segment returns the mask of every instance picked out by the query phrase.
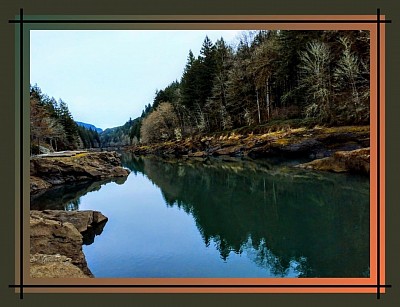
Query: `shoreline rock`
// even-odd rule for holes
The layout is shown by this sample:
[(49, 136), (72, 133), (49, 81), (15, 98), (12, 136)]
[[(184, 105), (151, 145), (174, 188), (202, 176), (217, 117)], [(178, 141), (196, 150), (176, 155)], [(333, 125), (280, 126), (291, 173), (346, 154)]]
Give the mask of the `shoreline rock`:
[(100, 235), (108, 219), (104, 215), (97, 211), (85, 210), (87, 211), (75, 211), (47, 210), (41, 211), (31, 210), (30, 215), (30, 232), (31, 276), (34, 277), (72, 277), (94, 277), (88, 266), (82, 250), (82, 245), (93, 243), (95, 235)]
[(64, 152), (60, 153), (55, 153), (48, 155), (42, 155), (31, 158), (30, 163), (30, 189), (31, 193), (65, 183), (88, 180), (100, 180), (117, 177), (125, 177), (129, 175), (129, 170), (122, 167), (120, 155), (115, 152)]
[(323, 171), (340, 172), (348, 172), (361, 174), (365, 175), (369, 175), (370, 171), (370, 148), (363, 148), (358, 150), (348, 151), (340, 151), (336, 152), (330, 157), (315, 160), (304, 164), (297, 165), (297, 167), (305, 169), (310, 169)]

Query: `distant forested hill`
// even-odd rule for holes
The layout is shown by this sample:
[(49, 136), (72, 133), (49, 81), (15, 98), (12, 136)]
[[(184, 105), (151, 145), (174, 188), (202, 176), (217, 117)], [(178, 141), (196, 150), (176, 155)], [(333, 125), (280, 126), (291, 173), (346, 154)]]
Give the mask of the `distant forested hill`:
[[(100, 135), (100, 140), (103, 148), (104, 147), (123, 146), (135, 144), (140, 141), (140, 134), (142, 122), (145, 117), (151, 112), (153, 111), (153, 106), (150, 104), (144, 106), (141, 116), (134, 119), (132, 121), (131, 117), (124, 125), (112, 128), (105, 129)], [(156, 96), (157, 98), (157, 91)]]
[(101, 143), (103, 147), (124, 146), (132, 144), (138, 142), (140, 131), (140, 127), (141, 119), (140, 117), (133, 120), (129, 119), (124, 125), (112, 128), (108, 128), (103, 131), (100, 136)]
[(97, 133), (101, 133), (104, 131), (100, 128), (97, 128), (97, 127), (91, 124), (86, 123), (77, 121), (75, 121), (77, 125), (85, 128), (89, 130), (93, 130), (99, 132)]

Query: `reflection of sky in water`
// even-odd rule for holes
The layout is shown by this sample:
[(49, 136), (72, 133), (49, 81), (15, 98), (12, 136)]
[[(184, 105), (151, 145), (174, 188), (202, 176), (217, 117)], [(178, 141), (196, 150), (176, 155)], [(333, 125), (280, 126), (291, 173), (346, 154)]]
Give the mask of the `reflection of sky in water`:
[[(256, 265), (252, 258), (252, 249), (249, 245), (240, 255), (230, 251), (227, 261), (222, 260), (213, 240), (207, 248), (192, 217), (177, 207), (167, 207), (159, 189), (141, 174), (136, 175), (132, 173), (123, 186), (112, 183), (102, 186), (99, 192), (87, 194), (80, 199), (80, 210), (96, 210), (100, 211), (109, 218), (102, 234), (96, 237), (94, 244), (83, 247), (89, 267), (96, 277), (274, 277), (269, 271)], [(286, 276), (290, 277), (297, 276), (296, 272), (290, 268)]]

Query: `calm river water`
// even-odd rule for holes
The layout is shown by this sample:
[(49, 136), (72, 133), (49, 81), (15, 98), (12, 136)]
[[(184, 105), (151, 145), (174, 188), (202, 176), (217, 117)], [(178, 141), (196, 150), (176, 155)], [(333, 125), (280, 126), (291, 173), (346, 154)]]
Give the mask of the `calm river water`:
[(256, 162), (237, 159), (183, 160), (161, 160), (157, 158), (141, 158), (128, 154), (123, 154), (123, 164), (132, 171), (128, 178), (114, 181), (93, 182), (62, 186), (31, 199), (31, 209), (99, 210), (109, 218), (101, 235), (96, 236), (94, 243), (83, 247), (89, 267), (96, 277), (317, 277), (369, 277), (369, 179), (352, 175), (324, 173), (293, 169), (288, 162), (265, 160)]

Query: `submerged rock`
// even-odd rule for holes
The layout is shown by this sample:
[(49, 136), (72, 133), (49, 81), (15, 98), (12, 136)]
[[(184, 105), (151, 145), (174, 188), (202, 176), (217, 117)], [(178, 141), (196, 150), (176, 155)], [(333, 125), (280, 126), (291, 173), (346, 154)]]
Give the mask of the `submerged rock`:
[[(89, 244), (93, 242), (94, 236), (89, 240), (84, 241), (85, 236), (89, 233), (100, 233), (95, 229), (100, 228), (101, 232), (108, 219), (102, 213), (95, 211), (72, 211), (50, 210), (40, 211), (32, 210), (30, 213), (30, 251), (31, 255), (39, 254), (46, 255), (60, 255), (70, 259), (70, 263), (78, 268), (88, 277), (94, 277), (87, 265), (85, 257), (82, 250), (82, 244), (89, 242)], [(31, 256), (37, 260), (32, 260), (36, 265), (37, 271), (30, 272), (34, 275), (39, 275), (45, 272), (52, 274), (64, 266), (67, 261), (65, 258), (61, 259), (52, 258), (51, 265), (43, 267), (44, 262), (40, 260), (46, 257), (39, 258)], [(42, 272), (38, 274), (37, 269)]]
[(213, 151), (213, 155), (220, 156), (226, 156), (224, 155), (233, 156), (239, 156), (243, 155), (242, 149), (243, 149), (241, 145), (237, 146), (229, 146)]
[(32, 158), (30, 162), (30, 191), (34, 192), (39, 190), (48, 188), (54, 185), (85, 180), (99, 180), (116, 177), (125, 177), (129, 175), (129, 171), (121, 166), (120, 155), (115, 152), (79, 152), (81, 153), (71, 155), (64, 153), (61, 155), (46, 155)]
[(191, 153), (187, 156), (192, 157), (204, 157), (208, 155), (204, 152), (202, 151), (196, 151), (198, 152)]

